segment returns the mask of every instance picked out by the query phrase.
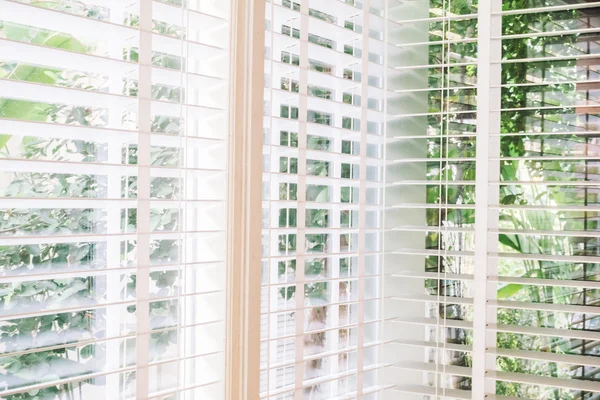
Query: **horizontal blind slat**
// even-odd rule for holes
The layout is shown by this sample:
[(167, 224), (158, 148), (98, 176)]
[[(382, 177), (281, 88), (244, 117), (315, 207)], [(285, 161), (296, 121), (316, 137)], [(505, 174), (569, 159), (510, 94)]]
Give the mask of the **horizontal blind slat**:
[(597, 382), (591, 381), (585, 381), (577, 379), (571, 379), (550, 377), (531, 375), (521, 373), (497, 371), (488, 371), (486, 377), (491, 380), (530, 384), (534, 385), (555, 387), (573, 390), (587, 391), (596, 393), (600, 392), (600, 386)]

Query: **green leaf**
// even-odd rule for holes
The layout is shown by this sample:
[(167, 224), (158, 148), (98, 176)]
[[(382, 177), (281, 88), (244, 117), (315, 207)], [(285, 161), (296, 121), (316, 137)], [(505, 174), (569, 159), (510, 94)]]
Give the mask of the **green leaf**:
[(510, 235), (513, 237), (512, 238), (505, 234), (500, 234), (499, 237), (499, 242), (511, 248), (520, 252), (522, 251), (521, 247), (518, 243), (518, 240), (515, 235)]
[(523, 289), (524, 285), (520, 284), (508, 284), (497, 290), (497, 298), (499, 299), (503, 299), (511, 297)]
[(12, 135), (2, 134), (0, 136), (0, 150), (6, 146), (10, 139), (11, 139)]
[(80, 351), (80, 356), (85, 359), (90, 357), (94, 355), (95, 348), (93, 344), (89, 344), (91, 345), (84, 346)]
[(78, 279), (75, 279), (68, 289), (61, 293), (57, 296), (55, 301), (58, 302), (62, 302), (69, 298), (80, 291), (86, 289), (87, 287), (86, 283), (85, 282)]
[(46, 280), (48, 281), (40, 281), (37, 283), (37, 287), (42, 290), (46, 290), (55, 291), (58, 289), (58, 285), (54, 282), (50, 280)]
[(286, 288), (285, 287), (280, 289), (280, 294), (285, 300), (289, 300), (294, 296), (296, 289), (296, 287), (295, 286), (291, 286)]
[(513, 194), (512, 194), (504, 196), (501, 200), (501, 204), (504, 205), (509, 205), (514, 204), (515, 200), (516, 200), (517, 196)]
[(39, 293), (43, 290), (36, 287), (36, 282), (29, 282), (22, 285), (19, 292), (16, 296), (23, 297), (29, 297), (35, 295)]
[(5, 367), (8, 373), (14, 374), (21, 369), (22, 363), (18, 360), (16, 360), (11, 363), (10, 363), (8, 367)]

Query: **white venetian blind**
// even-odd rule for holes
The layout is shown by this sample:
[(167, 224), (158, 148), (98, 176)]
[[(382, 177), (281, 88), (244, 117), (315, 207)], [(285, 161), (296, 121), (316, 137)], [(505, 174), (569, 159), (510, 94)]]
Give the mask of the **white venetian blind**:
[(370, 1), (306, 0), (275, 0), (267, 4), (266, 20), (265, 103), (263, 202), (263, 238), (261, 372), (261, 399), (301, 399), (366, 398), (377, 391), (380, 365), (381, 322), (380, 275), (382, 214), (384, 73), (383, 64), (385, 46), (383, 41), (385, 25), (383, 2)]
[(474, 310), (474, 256), (475, 198), (477, 117), (476, 96), (478, 51), (477, 46), (478, 25), (476, 1), (390, 1), (389, 66), (393, 70), (388, 77), (388, 121), (386, 152), (386, 212), (384, 221), (386, 229), (385, 249), (386, 297), (383, 359), (388, 366), (382, 384), (386, 391), (383, 398), (400, 398), (404, 400), (439, 399), (470, 399), (472, 338)]
[(225, 288), (225, 220), (229, 58), (229, 1), (193, 0), (47, 0), (0, 0), (0, 399), (223, 399)]
[(600, 2), (589, 0), (413, 0), (389, 3), (389, 66), (387, 108), (386, 150), (384, 330), (382, 360), (387, 367), (381, 383), (384, 399), (504, 399), (559, 400), (596, 399), (600, 397), (599, 228), (599, 104)]
[(488, 331), (486, 345), (490, 362), (487, 366), (489, 378), (486, 393), (533, 399), (592, 399), (600, 397), (600, 332), (599, 233), (599, 117), (598, 98), (600, 63), (600, 1), (507, 1), (492, 2), (490, 94), (494, 97), (490, 104), (489, 210), (490, 214), (487, 265), (489, 288), (487, 314)]

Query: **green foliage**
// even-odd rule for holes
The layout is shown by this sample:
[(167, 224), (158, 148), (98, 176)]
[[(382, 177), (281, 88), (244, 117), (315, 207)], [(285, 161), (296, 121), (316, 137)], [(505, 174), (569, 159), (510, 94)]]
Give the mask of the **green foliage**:
[[(510, 160), (501, 163), (501, 179), (509, 184), (500, 188), (500, 203), (504, 205), (538, 205), (561, 204), (562, 193), (541, 185), (517, 186), (509, 183), (518, 181), (553, 180), (545, 171), (557, 171), (557, 179), (569, 180), (571, 165), (559, 161), (546, 163)], [(532, 104), (530, 98), (541, 90), (560, 91), (568, 98), (575, 95), (574, 85), (554, 85), (544, 88), (511, 86), (502, 90), (502, 109), (515, 109), (501, 114), (501, 132), (507, 134), (533, 131), (531, 124), (543, 119), (561, 121), (562, 116), (557, 113), (556, 118), (550, 113), (529, 112), (518, 110), (526, 107), (552, 105), (547, 103)], [(510, 235), (500, 234), (499, 239), (501, 251), (531, 254), (573, 254), (575, 242), (555, 236)], [(508, 35), (559, 29), (563, 20), (567, 21), (576, 17), (578, 12), (574, 11), (517, 14), (503, 17), (503, 34)], [(556, 211), (528, 211), (516, 209), (507, 209), (501, 213), (500, 222), (505, 229), (553, 231), (564, 229), (564, 218)], [(568, 304), (576, 301), (572, 294), (562, 288), (537, 287), (518, 284), (507, 284), (498, 289), (498, 298), (530, 302), (551, 302)], [(502, 50), (504, 59), (523, 59), (534, 56), (548, 56), (546, 49), (557, 43), (567, 49), (574, 36), (540, 36), (526, 39), (504, 40)], [(515, 276), (542, 278), (571, 279), (573, 264), (567, 264), (557, 267), (542, 261), (526, 260), (521, 262), (506, 262), (500, 266), (500, 273)], [(534, 63), (513, 63), (502, 65), (502, 83), (518, 84), (529, 82), (529, 76), (543, 76), (546, 72), (558, 68), (575, 68), (575, 60)], [(508, 333), (498, 334), (498, 348), (562, 352), (556, 345), (559, 341), (554, 338), (532, 337)], [(530, 312), (501, 308), (498, 312), (498, 323), (511, 325), (554, 326), (558, 318), (554, 313)], [(571, 395), (552, 388), (537, 388), (517, 383), (497, 382), (496, 394), (529, 398), (572, 399)], [(498, 370), (539, 375), (558, 376), (558, 364), (545, 362), (529, 362), (509, 357), (497, 357)], [(531, 140), (527, 135), (508, 135), (501, 139), (501, 155), (508, 157), (525, 157), (526, 143)], [(548, 2), (540, 0), (505, 0), (502, 7), (507, 10), (546, 6)], [(566, 328), (571, 323), (565, 320)]]
[[(539, 147), (549, 154), (565, 154), (564, 144), (582, 141), (574, 135), (554, 136), (533, 135), (543, 121), (559, 126), (565, 123), (565, 114), (574, 113), (571, 107), (578, 101), (585, 101), (585, 93), (577, 93), (577, 85), (560, 83), (544, 86), (518, 86), (536, 80), (547, 82), (546, 76), (564, 76), (565, 81), (578, 79), (576, 60), (572, 59), (531, 63), (507, 63), (502, 66), (502, 75), (501, 108), (511, 110), (501, 112), (501, 156), (509, 158), (526, 157), (539, 154), (528, 149)], [(427, 156), (433, 160), (427, 164), (427, 179), (435, 183), (427, 187), (427, 204), (471, 204), (475, 202), (474, 192), (465, 186), (437, 184), (446, 181), (474, 181), (475, 165), (466, 161), (452, 162), (452, 158), (476, 156), (474, 142), (457, 143), (445, 135), (475, 132), (456, 115), (449, 113), (442, 118), (433, 115), (428, 118), (429, 131), (440, 135), (427, 138)], [(577, 176), (588, 168), (586, 164), (569, 161), (505, 160), (500, 162), (501, 181), (499, 203), (506, 206), (569, 204), (584, 204), (581, 192), (575, 194), (558, 187), (545, 186), (540, 182), (552, 180), (578, 180)], [(540, 57), (577, 55), (577, 35), (535, 36), (528, 38), (506, 39), (502, 41), (502, 58), (513, 60)], [(569, 219), (582, 220), (588, 214), (530, 210), (507, 206), (500, 214), (500, 228), (530, 231), (566, 231), (569, 224), (583, 224)], [(499, 252), (527, 254), (553, 254), (568, 255), (581, 254), (581, 239), (547, 235), (498, 234)], [(580, 17), (576, 9), (556, 12), (528, 13), (505, 15), (502, 19), (502, 35), (517, 35), (538, 32), (558, 31), (578, 26)], [(528, 302), (550, 302), (562, 304), (577, 304), (580, 300), (573, 289), (542, 287), (519, 284), (505, 284), (498, 287), (497, 298)], [(573, 279), (577, 266), (572, 263), (555, 263), (531, 260), (515, 261), (509, 259), (500, 261), (499, 275), (518, 277)], [(557, 314), (510, 309), (498, 309), (498, 324), (573, 328), (568, 318)], [(450, 110), (460, 111), (465, 115), (476, 110), (475, 92), (470, 89), (429, 91), (428, 107), (429, 113), (441, 113), (450, 104)], [(541, 351), (570, 352), (568, 346), (561, 347), (558, 338), (536, 337), (499, 332), (497, 347)], [(444, 85), (466, 87), (475, 83), (470, 77), (478, 75), (475, 66), (442, 68), (429, 72), (429, 88), (440, 88)], [(567, 377), (556, 363), (528, 362), (509, 357), (497, 357), (498, 370), (539, 375)], [(551, 388), (537, 388), (517, 383), (498, 382), (496, 394), (526, 398), (571, 399), (571, 394)], [(473, 210), (450, 209), (426, 211), (427, 226), (471, 226), (475, 223)], [(429, 64), (442, 64), (442, 51), (451, 52), (461, 61), (473, 60), (477, 54), (476, 43), (466, 43), (429, 46)], [(453, 21), (447, 25), (439, 21), (430, 25), (430, 40), (435, 43), (443, 39), (443, 31), (461, 38), (476, 37), (475, 27)], [(476, 2), (431, 0), (429, 15), (439, 17), (448, 12), (456, 14), (476, 14)], [(426, 235), (426, 248), (451, 250), (464, 234), (451, 233), (444, 236), (435, 231)], [(503, 10), (511, 10), (558, 5), (548, 0), (503, 0)], [(450, 258), (430, 256), (426, 260), (426, 270), (469, 273), (452, 269), (457, 267)], [(430, 279), (426, 284), (432, 294), (463, 293), (460, 285), (452, 281), (441, 283)], [(457, 308), (439, 307), (440, 316), (463, 318)], [(556, 110), (524, 110), (528, 108), (555, 106)], [(539, 185), (519, 185), (519, 181), (539, 181)], [(455, 362), (470, 365), (470, 355)], [(462, 339), (467, 343), (471, 340), (468, 331)], [(444, 157), (449, 158), (446, 163), (437, 160)], [(589, 230), (597, 226), (591, 220)]]

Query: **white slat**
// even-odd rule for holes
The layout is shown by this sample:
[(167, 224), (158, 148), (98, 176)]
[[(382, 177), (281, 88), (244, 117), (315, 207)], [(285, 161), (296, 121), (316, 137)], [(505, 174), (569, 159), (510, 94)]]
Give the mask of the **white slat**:
[(588, 366), (593, 367), (600, 367), (600, 360), (598, 357), (577, 355), (573, 354), (561, 354), (545, 352), (513, 349), (489, 348), (488, 351), (492, 354), (496, 354), (497, 356), (512, 357), (527, 360), (545, 361), (549, 362)]
[(466, 400), (471, 400), (471, 391), (453, 389), (445, 388), (439, 388), (427, 386), (413, 385), (398, 385), (391, 390), (403, 393), (420, 395), (431, 396), (437, 399), (446, 399), (453, 400), (457, 399)]
[(543, 328), (500, 324), (491, 324), (488, 329), (493, 331), (514, 333), (526, 335), (534, 335), (550, 337), (558, 337), (574, 339), (589, 340), (595, 341), (600, 340), (600, 331), (588, 331), (572, 329)]
[(560, 388), (572, 390), (587, 391), (596, 393), (600, 392), (600, 386), (598, 382), (590, 381), (585, 381), (577, 379), (558, 378), (524, 374), (520, 373), (496, 371), (490, 371), (486, 374), (486, 378), (498, 381), (503, 381), (550, 387)]

